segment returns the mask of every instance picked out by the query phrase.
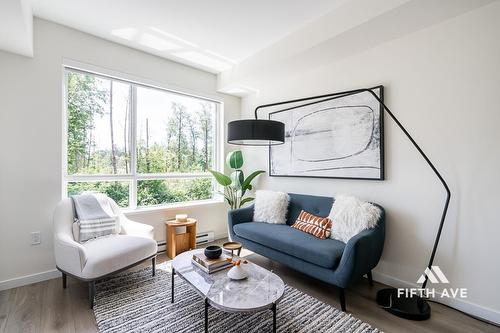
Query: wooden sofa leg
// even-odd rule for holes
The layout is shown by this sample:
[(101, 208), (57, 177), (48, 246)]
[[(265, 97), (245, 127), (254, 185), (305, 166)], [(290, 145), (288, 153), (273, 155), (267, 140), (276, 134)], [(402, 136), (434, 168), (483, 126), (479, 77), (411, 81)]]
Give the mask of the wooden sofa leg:
[(368, 281), (370, 286), (373, 286), (373, 280), (372, 273), (370, 270), (367, 274)]
[(66, 289), (67, 285), (67, 275), (64, 273), (62, 273), (62, 283), (63, 289)]
[(339, 295), (341, 306), (341, 310), (345, 312), (346, 310), (345, 293), (345, 289), (343, 288), (339, 288)]
[(152, 260), (152, 276), (154, 277), (156, 273), (156, 257), (153, 257)]
[(88, 283), (89, 301), (89, 305), (91, 309), (93, 309), (95, 293), (95, 281), (91, 281)]

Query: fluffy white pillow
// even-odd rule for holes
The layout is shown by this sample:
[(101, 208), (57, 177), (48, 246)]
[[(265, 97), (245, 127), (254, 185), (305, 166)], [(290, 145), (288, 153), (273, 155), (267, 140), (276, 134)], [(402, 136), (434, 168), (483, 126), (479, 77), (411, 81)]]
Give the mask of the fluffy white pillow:
[(255, 199), (254, 208), (254, 221), (259, 222), (264, 222), (276, 224), (286, 224), (286, 217), (289, 200), (289, 196), (287, 193), (264, 190), (257, 190)]
[(328, 217), (332, 220), (331, 238), (339, 240), (347, 243), (349, 239), (365, 229), (369, 229), (375, 227), (379, 218), (380, 218), (381, 212), (379, 208), (367, 202), (362, 201), (350, 195), (338, 195), (335, 199), (334, 203)]

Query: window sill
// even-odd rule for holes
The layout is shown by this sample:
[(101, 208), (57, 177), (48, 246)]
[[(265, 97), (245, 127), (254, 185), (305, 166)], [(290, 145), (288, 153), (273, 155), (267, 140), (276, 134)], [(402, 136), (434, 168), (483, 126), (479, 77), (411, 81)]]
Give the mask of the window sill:
[(165, 211), (182, 208), (197, 207), (203, 206), (214, 205), (224, 203), (224, 201), (221, 197), (220, 199), (216, 199), (202, 200), (189, 202), (168, 204), (151, 206), (147, 207), (141, 207), (134, 209), (122, 209), (123, 213), (127, 216), (131, 216), (150, 212)]

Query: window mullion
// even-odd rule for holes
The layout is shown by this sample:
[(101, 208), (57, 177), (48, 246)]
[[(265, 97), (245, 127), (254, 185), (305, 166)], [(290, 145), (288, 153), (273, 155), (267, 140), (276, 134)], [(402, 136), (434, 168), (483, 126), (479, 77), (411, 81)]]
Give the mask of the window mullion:
[(137, 86), (131, 83), (131, 97), (130, 101), (131, 105), (130, 109), (131, 113), (130, 118), (131, 118), (130, 129), (130, 147), (131, 165), (132, 183), (130, 188), (129, 193), (130, 208), (135, 209), (137, 206)]
[(130, 181), (132, 178), (132, 176), (123, 174), (124, 175), (116, 174), (104, 175), (96, 174), (80, 175), (76, 174), (78, 175), (69, 175), (65, 177), (65, 180), (69, 182), (81, 182), (104, 181)]
[[(225, 142), (224, 133), (223, 129), (221, 127), (224, 123), (224, 112), (223, 105), (219, 104), (215, 104), (215, 111), (213, 115), (214, 117), (212, 128), (213, 133), (212, 136), (212, 167), (222, 173), (225, 173), (224, 166), (225, 156), (223, 155)], [(214, 196), (218, 196), (221, 197), (218, 192), (224, 191), (223, 187), (219, 184), (212, 180), (212, 185)]]
[(68, 114), (68, 92), (69, 80), (67, 71), (63, 71), (63, 111), (62, 113), (63, 117), (62, 121), (63, 127), (63, 139), (62, 137), (63, 150), (62, 148), (63, 154), (62, 158), (63, 164), (63, 175), (62, 186), (61, 190), (63, 199), (67, 197), (68, 189), (68, 180), (67, 182), (68, 174)]
[(169, 179), (191, 179), (206, 178), (210, 178), (213, 176), (209, 173), (167, 173), (161, 174), (137, 174), (134, 178), (138, 179), (139, 180), (148, 180)]

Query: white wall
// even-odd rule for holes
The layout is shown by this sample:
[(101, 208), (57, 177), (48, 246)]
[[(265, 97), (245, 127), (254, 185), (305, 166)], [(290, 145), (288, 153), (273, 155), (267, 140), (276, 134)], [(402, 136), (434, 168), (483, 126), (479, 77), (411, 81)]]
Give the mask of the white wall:
[[(442, 173), (452, 189), (452, 200), (435, 263), (440, 266), (451, 282), (451, 287), (468, 287), (469, 298), (463, 302), (451, 301), (453, 305), (500, 323), (500, 301), (498, 297), (500, 274), (498, 237), (500, 233), (498, 210), (500, 199), (500, 154), (498, 150), (500, 114), (500, 46), (498, 39), (500, 28), (500, 4), (497, 2), (426, 29), (321, 67), (310, 61), (306, 70), (296, 72), (296, 68), (287, 68), (290, 76), (269, 86), (264, 80), (258, 87), (259, 94), (242, 99), (243, 118), (252, 117), (253, 108), (260, 104), (384, 84), (387, 103)], [(375, 277), (384, 282), (402, 286), (414, 285), (427, 263), (437, 229), (445, 195), (444, 191), (430, 169), (393, 122), (386, 116), (385, 123), (386, 172), (387, 178), (384, 182), (351, 180), (261, 177), (257, 187), (300, 193), (327, 195), (346, 192), (383, 205), (387, 211), (387, 229), (385, 247), (382, 258), (376, 269)], [(248, 169), (268, 169), (267, 148), (247, 148), (245, 152)]]
[[(216, 79), (215, 75), (198, 70), (116, 44), (43, 20), (34, 19), (34, 58), (28, 58), (0, 51), (0, 141), (2, 145), (0, 168), (0, 287), (15, 286), (19, 281), (2, 282), (20, 277), (48, 271), (50, 272), (20, 281), (33, 281), (42, 277), (52, 276), (55, 266), (52, 241), (52, 215), (54, 207), (61, 198), (62, 156), (62, 72), (63, 57), (103, 68), (128, 74), (167, 86), (220, 98), (225, 104), (225, 120), (229, 121), (240, 115), (240, 99), (216, 93)], [(162, 221), (172, 217), (179, 210), (199, 219), (198, 231), (214, 231), (218, 237), (226, 236), (226, 206), (221, 203), (177, 210), (167, 210), (133, 216), (133, 218), (155, 226), (157, 240), (165, 239)], [(42, 245), (30, 246), (30, 231), (42, 231)]]
[(11, 52), (29, 57), (33, 57), (33, 19), (31, 5), (28, 0), (5, 0), (0, 2), (0, 13), (2, 14), (2, 18), (0, 21), (0, 50)]

